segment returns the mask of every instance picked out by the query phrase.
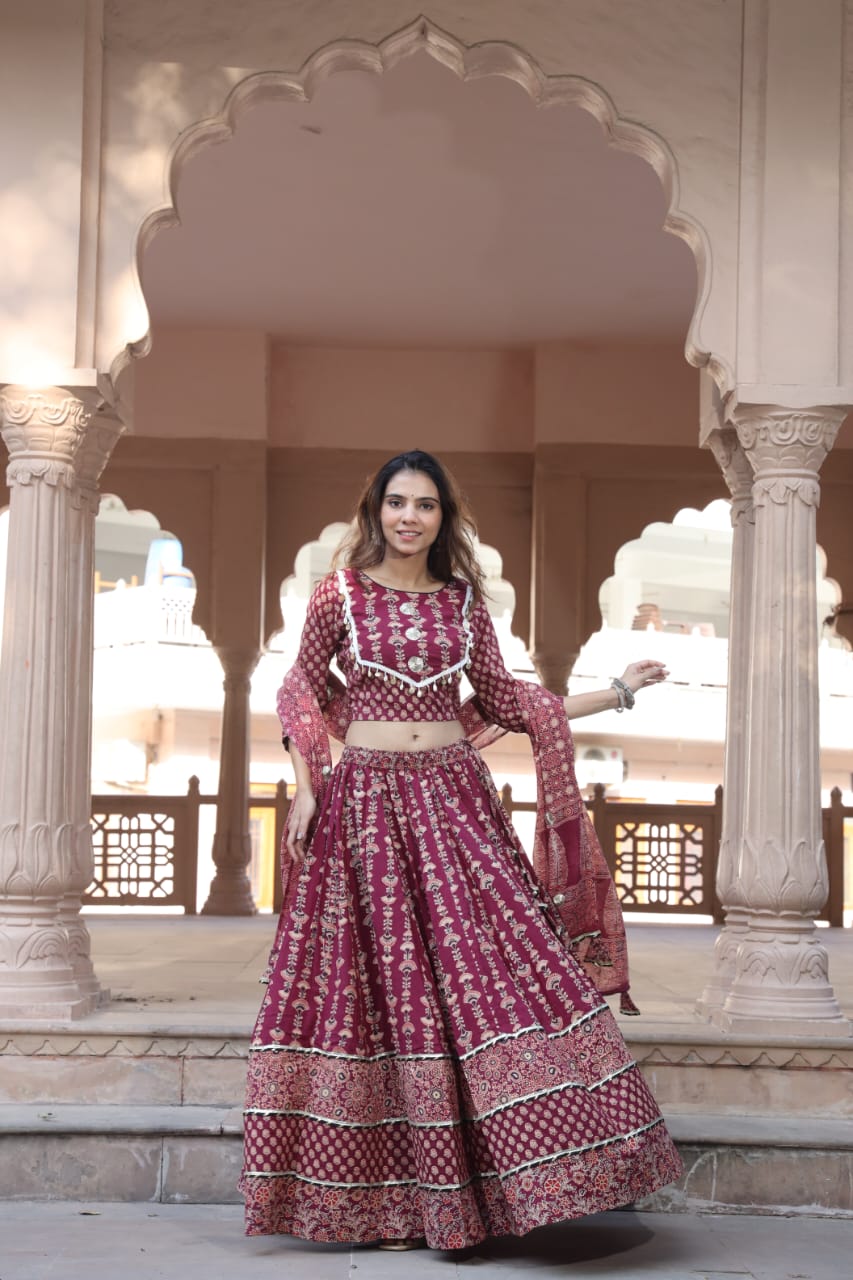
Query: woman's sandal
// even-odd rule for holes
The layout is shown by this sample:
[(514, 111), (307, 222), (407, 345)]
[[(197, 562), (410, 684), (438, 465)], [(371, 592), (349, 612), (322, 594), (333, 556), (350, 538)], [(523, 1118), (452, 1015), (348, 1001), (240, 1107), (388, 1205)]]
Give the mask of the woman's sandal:
[(411, 1239), (401, 1238), (395, 1239), (385, 1239), (379, 1242), (378, 1248), (387, 1251), (407, 1251), (420, 1248), (424, 1246), (425, 1242), (424, 1238), (417, 1238)]

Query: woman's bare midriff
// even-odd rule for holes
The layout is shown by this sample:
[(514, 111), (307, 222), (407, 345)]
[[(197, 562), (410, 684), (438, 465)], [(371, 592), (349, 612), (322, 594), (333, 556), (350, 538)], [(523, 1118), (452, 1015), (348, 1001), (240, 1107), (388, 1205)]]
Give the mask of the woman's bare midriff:
[(417, 722), (355, 721), (350, 724), (346, 737), (346, 745), (392, 751), (412, 751), (433, 749), (448, 746), (466, 736), (461, 723), (457, 720), (442, 722)]

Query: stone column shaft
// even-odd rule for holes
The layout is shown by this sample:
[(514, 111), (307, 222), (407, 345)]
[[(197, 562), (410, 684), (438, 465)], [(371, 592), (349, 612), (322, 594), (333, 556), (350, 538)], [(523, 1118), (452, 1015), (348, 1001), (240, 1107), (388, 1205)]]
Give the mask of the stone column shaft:
[(212, 858), (217, 869), (202, 913), (220, 915), (251, 915), (256, 913), (247, 871), (251, 858), (251, 846), (248, 823), (250, 745), (250, 700), (251, 677), (260, 655), (258, 649), (244, 650), (217, 647), (216, 651), (222, 663), (225, 674), (217, 816)]
[(723, 826), (718, 857), (716, 885), (718, 897), (725, 913), (725, 920), (715, 944), (713, 973), (696, 1005), (698, 1014), (714, 1019), (730, 990), (738, 947), (745, 931), (747, 916), (737, 877), (739, 847), (743, 834), (749, 669), (754, 551), (754, 512), (752, 500), (753, 472), (733, 427), (721, 427), (711, 433), (708, 442), (719, 464), (732, 497), (731, 514), (733, 528), (728, 653), (727, 716), (724, 768)]
[(98, 481), (122, 429), (119, 421), (102, 411), (93, 415), (76, 461), (78, 485), (73, 492), (69, 515), (69, 610), (72, 678), (70, 682), (69, 735), (75, 746), (69, 758), (69, 799), (72, 834), (72, 859), (68, 888), (60, 904), (59, 917), (69, 939), (72, 965), (80, 989), (105, 1003), (110, 994), (102, 989), (95, 975), (90, 956), (91, 943), (84, 917), (80, 913), (82, 897), (93, 878), (94, 864), (91, 821), (91, 767), (94, 599), (93, 595), (95, 520), (99, 506)]
[(566, 695), (569, 677), (587, 633), (584, 606), (586, 551), (586, 484), (583, 478), (569, 471), (559, 449), (539, 446), (534, 464), (531, 594), (531, 659), (544, 687), (561, 696)]
[(818, 470), (845, 414), (835, 409), (791, 410), (778, 407), (738, 407), (734, 416), (738, 439), (754, 472), (755, 537), (750, 626), (749, 677), (746, 688), (745, 788), (743, 802), (743, 831), (736, 857), (736, 876), (725, 890), (732, 905), (746, 911), (746, 927), (738, 943), (729, 991), (715, 1019), (725, 1030), (743, 1032), (772, 1030), (777, 1035), (847, 1034), (849, 1030), (829, 982), (827, 953), (819, 940), (813, 920), (826, 899), (828, 887), (824, 846), (821, 833), (818, 698), (815, 517), (819, 495)]
[(77, 469), (99, 398), (94, 391), (60, 388), (35, 391), (7, 386), (0, 391), (0, 431), (9, 451), (10, 519), (0, 685), (0, 722), (4, 729), (0, 750), (0, 1017), (67, 1018), (89, 1013), (97, 1001), (97, 984), (90, 970), (81, 986), (77, 958), (87, 943), (66, 907), (77, 878), (75, 868), (84, 784), (87, 822), (89, 785), (77, 756), (84, 718), (90, 717), (90, 701), (79, 670), (83, 638), (76, 635), (83, 587), (76, 576), (89, 571), (86, 587), (91, 595), (91, 551), (73, 556), (72, 540), (92, 537), (91, 523), (82, 531), (73, 511), (79, 494)]

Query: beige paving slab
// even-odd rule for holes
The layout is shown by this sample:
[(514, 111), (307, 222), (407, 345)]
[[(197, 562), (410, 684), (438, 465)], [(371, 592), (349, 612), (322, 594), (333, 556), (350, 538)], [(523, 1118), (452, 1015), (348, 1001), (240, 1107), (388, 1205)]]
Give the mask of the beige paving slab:
[(66, 1204), (0, 1204), (0, 1242), (3, 1280), (242, 1280), (466, 1280), (529, 1280), (535, 1276), (590, 1280), (605, 1276), (622, 1280), (843, 1280), (849, 1273), (853, 1228), (851, 1221), (612, 1213), (536, 1231), (525, 1237), (494, 1240), (458, 1256), (424, 1250), (400, 1256), (365, 1247), (314, 1245), (284, 1237), (243, 1237), (240, 1206), (108, 1205)]
[[(274, 935), (275, 921), (268, 915), (248, 918), (135, 916), (88, 916), (94, 964), (101, 982), (113, 992), (110, 1004), (73, 1024), (82, 1030), (98, 1028), (164, 1030), (178, 1026), (186, 1030), (217, 1027), (250, 1033), (263, 995), (259, 982)], [(716, 927), (703, 925), (630, 923), (628, 930), (634, 996), (644, 1015), (641, 1019), (621, 1018), (627, 1036), (659, 1029), (697, 1031), (708, 1026), (695, 1017), (694, 1006), (711, 971)], [(820, 930), (820, 936), (830, 955), (830, 974), (843, 1009), (853, 1019), (853, 930)], [(13, 1026), (0, 1020), (0, 1031)]]

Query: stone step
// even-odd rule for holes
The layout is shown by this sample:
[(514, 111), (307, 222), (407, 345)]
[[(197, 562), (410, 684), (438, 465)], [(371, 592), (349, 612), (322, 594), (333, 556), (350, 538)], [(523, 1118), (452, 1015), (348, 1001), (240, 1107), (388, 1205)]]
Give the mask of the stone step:
[[(111, 1021), (101, 1016), (95, 1029), (63, 1024), (48, 1028), (22, 1027), (0, 1031), (0, 1103), (89, 1104), (93, 1099), (112, 1106), (185, 1106), (238, 1107), (242, 1104), (249, 1040), (245, 1023), (205, 1026)], [(853, 1039), (829, 1039), (807, 1042), (779, 1037), (771, 1042), (721, 1034), (703, 1026), (677, 1028), (625, 1021), (621, 1028), (662, 1109), (680, 1111), (692, 1108), (714, 1114), (741, 1113), (812, 1114), (816, 1117), (853, 1118)]]
[[(200, 1106), (56, 1106), (9, 1104), (0, 1107), (0, 1199), (17, 1200), (141, 1201), (171, 1203), (233, 1203), (239, 1201), (236, 1185), (241, 1159), (241, 1115), (235, 1108)], [(772, 1114), (719, 1114), (689, 1109), (667, 1112), (667, 1122), (685, 1161), (684, 1180), (643, 1202), (642, 1209), (676, 1212), (722, 1212), (853, 1217), (853, 1121)]]

